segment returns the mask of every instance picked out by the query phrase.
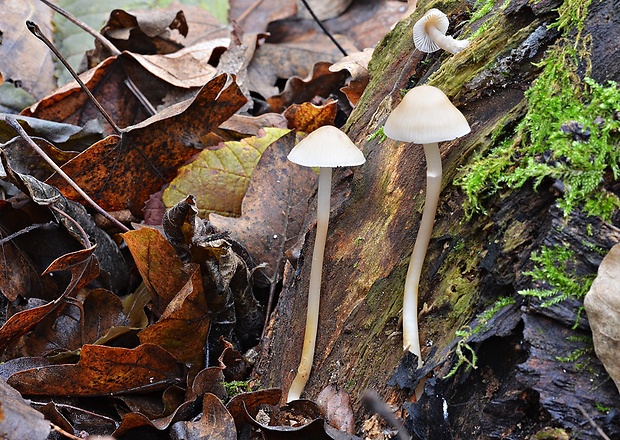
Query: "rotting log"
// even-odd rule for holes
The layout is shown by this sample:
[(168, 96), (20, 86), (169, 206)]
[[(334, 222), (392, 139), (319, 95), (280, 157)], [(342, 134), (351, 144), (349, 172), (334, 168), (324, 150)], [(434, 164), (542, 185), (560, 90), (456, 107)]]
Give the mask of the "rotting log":
[[(484, 21), (489, 25), (465, 52), (452, 56), (441, 53), (426, 55), (414, 50), (410, 33), (414, 22), (428, 9), (435, 6), (451, 16), (450, 33), (465, 32), (472, 5), (464, 1), (418, 1), (418, 11), (379, 42), (370, 65), (371, 81), (345, 128), (352, 140), (361, 147), (368, 161), (363, 167), (336, 171), (323, 275), (319, 332), (313, 370), (304, 395), (313, 400), (328, 383), (342, 387), (350, 394), (359, 423), (368, 415), (361, 404), (361, 394), (368, 388), (376, 389), (385, 400), (408, 410), (407, 427), (419, 438), (525, 438), (553, 427), (579, 438), (600, 438), (584, 412), (613, 438), (620, 436), (620, 414), (600, 412), (602, 407), (620, 408), (618, 392), (593, 354), (586, 355), (587, 369), (557, 360), (583, 348), (590, 331), (584, 316), (573, 331), (574, 300), (546, 309), (518, 294), (520, 290), (535, 287), (524, 273), (534, 267), (530, 255), (543, 246), (568, 243), (575, 252), (574, 271), (580, 276), (595, 273), (604, 251), (620, 240), (620, 216), (609, 224), (576, 211), (567, 217), (555, 206), (557, 195), (552, 182), (544, 181), (535, 191), (530, 187), (499, 191), (486, 201), (486, 213), (467, 217), (463, 191), (452, 184), (464, 164), (488, 150), (498, 129), (509, 133), (527, 111), (526, 91), (541, 72), (537, 64), (555, 47), (561, 32), (548, 26), (558, 19), (559, 0), (497, 2), (484, 18), (469, 25), (473, 30)], [(441, 88), (469, 120), (473, 133), (460, 140), (441, 144), (444, 171), (442, 196), (420, 286), (420, 332), (425, 365), (421, 371), (410, 371), (411, 358), (403, 353), (399, 321), (404, 280), (424, 202), (425, 166), (421, 147), (368, 137), (382, 126), (390, 110), (400, 101), (400, 90), (425, 82)], [(314, 229), (307, 233), (298, 261), (287, 265), (283, 287), (255, 372), (261, 386), (287, 389), (295, 374), (301, 349)], [(590, 5), (582, 32), (591, 35), (590, 66), (579, 66), (581, 76), (587, 69), (595, 81), (620, 80), (620, 12), (616, 0), (594, 1)], [(476, 325), (474, 318), (501, 297), (513, 297), (515, 304), (494, 315), (489, 327), (467, 340), (478, 356), (478, 368), (446, 377), (456, 363), (457, 330)], [(424, 396), (414, 404), (413, 390), (423, 376), (428, 376)], [(618, 194), (619, 183), (610, 181), (607, 189)]]

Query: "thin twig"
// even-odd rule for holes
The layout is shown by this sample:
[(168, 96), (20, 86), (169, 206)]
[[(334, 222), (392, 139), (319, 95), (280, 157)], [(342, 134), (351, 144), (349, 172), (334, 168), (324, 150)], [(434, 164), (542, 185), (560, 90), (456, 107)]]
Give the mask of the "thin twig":
[(262, 0), (257, 0), (247, 8), (236, 20), (239, 24), (240, 23), (264, 1)]
[(67, 219), (78, 231), (82, 237), (83, 241), (84, 248), (89, 248), (92, 246), (88, 235), (83, 228), (75, 219), (65, 212), (54, 206), (50, 206), (50, 208), (59, 214)]
[(17, 121), (16, 118), (10, 115), (2, 115), (0, 118), (5, 120), (5, 122), (19, 134), (52, 168), (57, 173), (88, 203), (98, 212), (118, 227), (125, 233), (130, 230), (102, 208), (79, 187), (56, 163), (52, 161), (46, 153), (39, 147), (25, 131)]
[(102, 45), (106, 47), (109, 52), (113, 55), (119, 55), (121, 54), (120, 50), (115, 47), (113, 43), (106, 38), (101, 34), (65, 10), (47, 0), (38, 0), (40, 1), (53, 10), (63, 16), (68, 20), (85, 31), (99, 41)]
[[(113, 56), (117, 56), (121, 54), (121, 52), (113, 43), (100, 33), (65, 10), (47, 0), (38, 0), (40, 1), (92, 36), (102, 44)], [(151, 116), (156, 114), (156, 110), (129, 77), (124, 81), (126, 85), (150, 114)]]
[(47, 47), (51, 50), (67, 69), (78, 83), (82, 89), (88, 96), (91, 101), (111, 126), (118, 135), (122, 134), (121, 128), (116, 124), (90, 91), (85, 85), (74, 70), (54, 45), (41, 31), (37, 24), (31, 21), (26, 21), (26, 25), (29, 30), (36, 37), (46, 44)]
[(50, 229), (51, 227), (57, 225), (53, 222), (46, 223), (38, 223), (30, 225), (1, 239), (0, 240), (0, 246), (5, 244), (21, 235), (32, 231), (36, 229)]
[(576, 406), (591, 425), (598, 433), (604, 440), (610, 440), (610, 437), (606, 435), (606, 434), (602, 429), (596, 422), (586, 411), (580, 404), (576, 404)]
[(74, 435), (66, 431), (59, 426), (55, 425), (54, 423), (50, 423), (51, 426), (53, 430), (57, 432), (63, 436), (68, 438), (72, 440), (82, 440), (81, 438)]
[(310, 14), (316, 22), (321, 28), (324, 32), (336, 46), (341, 52), (344, 56), (348, 55), (344, 48), (339, 44), (335, 38), (326, 28), (318, 18), (314, 12), (306, 1), (307, 0), (301, 0), (301, 1)]
[(392, 411), (388, 406), (378, 395), (373, 389), (367, 389), (362, 396), (362, 402), (370, 411), (374, 412), (382, 418), (393, 428), (397, 431), (397, 438), (400, 440), (411, 440), (405, 429), (402, 422), (398, 420)]

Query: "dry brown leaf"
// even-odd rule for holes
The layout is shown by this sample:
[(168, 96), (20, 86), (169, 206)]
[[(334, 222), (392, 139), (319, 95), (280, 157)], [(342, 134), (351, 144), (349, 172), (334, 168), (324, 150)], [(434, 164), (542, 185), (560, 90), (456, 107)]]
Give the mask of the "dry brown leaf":
[(71, 396), (96, 396), (134, 391), (151, 391), (165, 388), (179, 380), (179, 370), (176, 360), (164, 350), (154, 345), (147, 344), (131, 349), (91, 345), (83, 345), (80, 360), (76, 365), (68, 364), (54, 365), (14, 373), (7, 382), (23, 394), (32, 395)]
[(248, 76), (250, 83), (250, 90), (258, 92), (265, 100), (281, 92), (276, 85), (278, 80), (296, 77), (304, 78), (312, 74), (314, 66), (322, 62), (336, 62), (342, 58), (342, 54), (325, 40), (326, 36), (318, 37), (318, 41), (311, 41), (307, 46), (301, 44), (297, 41), (289, 43), (271, 44), (264, 44), (258, 47), (248, 67)]
[(273, 144), (265, 151), (254, 172), (247, 192), (242, 204), (242, 216), (238, 218), (225, 217), (212, 213), (209, 218), (212, 224), (221, 229), (230, 231), (232, 237), (244, 245), (258, 264), (264, 262), (268, 265), (263, 270), (267, 278), (276, 283), (281, 277), (285, 260), (284, 253), (296, 241), (302, 226), (308, 206), (307, 202), (314, 189), (317, 176), (310, 168), (300, 167), (288, 161), (286, 157), (295, 144), (295, 133), (289, 133)]
[[(326, 20), (340, 16), (349, 6), (352, 2), (352, 0), (306, 0), (309, 6), (320, 21)], [(311, 15), (303, 3), (299, 0), (297, 0), (297, 4), (298, 10), (297, 17), (310, 20), (313, 19)]]
[(255, 0), (230, 0), (229, 20), (237, 21), (243, 27), (246, 32), (260, 33), (265, 32), (269, 23), (278, 20), (295, 15), (297, 11), (295, 0), (273, 0), (258, 2)]
[(334, 125), (335, 118), (338, 110), (336, 101), (331, 101), (323, 105), (315, 105), (309, 102), (305, 102), (300, 104), (294, 104), (287, 108), (283, 114), (286, 118), (288, 122), (288, 127), (302, 132), (309, 133), (324, 125)]
[(368, 71), (368, 64), (375, 49), (367, 48), (360, 52), (355, 52), (343, 58), (329, 68), (330, 71), (335, 72), (343, 70), (347, 70), (352, 75), (345, 87), (340, 89), (348, 98), (352, 105), (356, 105), (367, 85), (370, 79)]
[(132, 57), (137, 61), (147, 70), (156, 76), (175, 86), (183, 88), (197, 87), (201, 87), (217, 75), (217, 69), (208, 63), (215, 50), (222, 50), (230, 45), (230, 39), (226, 38), (219, 38), (213, 40), (205, 41), (169, 54), (161, 55), (143, 55), (132, 53), (127, 55)]
[(620, 392), (620, 258), (620, 244), (616, 244), (609, 252), (600, 264), (597, 275), (585, 297), (584, 304), (592, 332), (595, 351)]
[(22, 88), (37, 99), (41, 99), (57, 87), (54, 75), (54, 64), (52, 54), (46, 46), (29, 32), (25, 24), (26, 19), (38, 23), (41, 30), (48, 38), (52, 38), (53, 32), (51, 22), (53, 11), (37, 0), (2, 0), (2, 13), (0, 17), (1, 40), (0, 49), (0, 85), (3, 81), (14, 84), (18, 88)]

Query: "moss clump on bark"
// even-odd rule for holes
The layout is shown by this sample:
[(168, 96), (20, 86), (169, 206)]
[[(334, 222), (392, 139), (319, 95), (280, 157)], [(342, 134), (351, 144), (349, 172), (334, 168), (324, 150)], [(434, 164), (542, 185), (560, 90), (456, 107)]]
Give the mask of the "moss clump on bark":
[[(567, 0), (558, 10), (560, 16), (553, 26), (564, 34), (539, 65), (544, 70), (527, 92), (527, 112), (513, 133), (495, 133), (495, 145), (488, 154), (473, 161), (465, 167), (462, 177), (456, 181), (466, 194), (472, 211), (484, 212), (483, 199), (503, 188), (519, 189), (527, 182), (533, 181), (535, 189), (545, 178), (554, 178), (563, 194), (557, 203), (567, 215), (575, 209), (583, 209), (586, 213), (608, 220), (620, 205), (620, 198), (604, 189), (604, 179), (610, 170), (614, 181), (620, 177), (620, 123), (617, 112), (620, 107), (620, 91), (613, 81), (603, 86), (588, 78), (591, 37), (582, 33), (590, 1)], [(586, 78), (582, 80), (578, 74), (579, 66), (585, 66)]]

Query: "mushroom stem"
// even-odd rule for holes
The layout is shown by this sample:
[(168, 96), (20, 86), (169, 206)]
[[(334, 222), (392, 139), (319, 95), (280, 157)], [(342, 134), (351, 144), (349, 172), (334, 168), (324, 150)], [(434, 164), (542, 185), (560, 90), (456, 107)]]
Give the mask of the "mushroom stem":
[(311, 372), (312, 367), (317, 335), (322, 271), (324, 252), (327, 234), (330, 210), (331, 183), (332, 167), (321, 167), (319, 173), (317, 212), (317, 229), (313, 252), (309, 285), (306, 325), (301, 359), (297, 374), (292, 383), (288, 393), (287, 402), (299, 399)]
[(428, 23), (427, 27), (427, 31), (430, 37), (433, 41), (438, 46), (442, 49), (453, 54), (459, 53), (460, 52), (469, 46), (469, 40), (459, 40), (455, 39), (451, 36), (445, 35), (438, 29), (434, 26)]
[(423, 366), (418, 329), (418, 287), (423, 264), (432, 232), (437, 205), (441, 190), (442, 168), (440, 152), (438, 143), (423, 144), (427, 165), (427, 185), (426, 196), (423, 213), (410, 262), (406, 278), (403, 305), (403, 345), (404, 349), (416, 354), (418, 358), (418, 369)]

